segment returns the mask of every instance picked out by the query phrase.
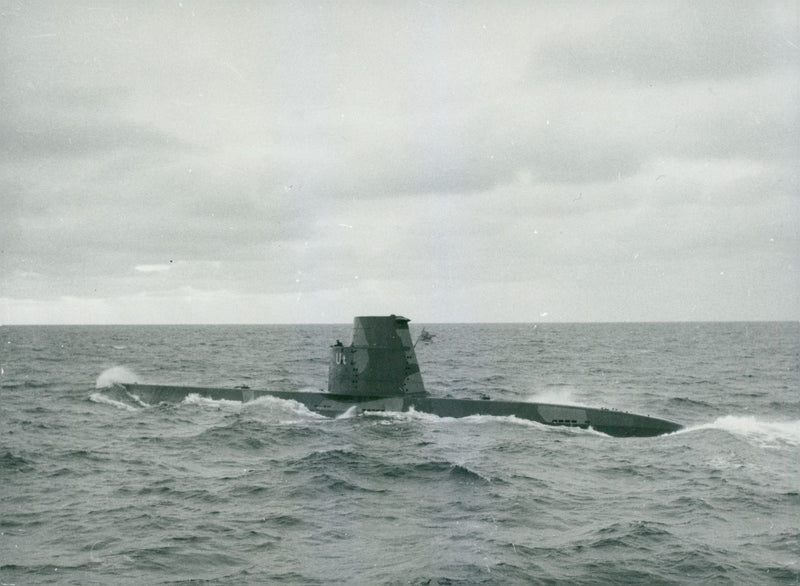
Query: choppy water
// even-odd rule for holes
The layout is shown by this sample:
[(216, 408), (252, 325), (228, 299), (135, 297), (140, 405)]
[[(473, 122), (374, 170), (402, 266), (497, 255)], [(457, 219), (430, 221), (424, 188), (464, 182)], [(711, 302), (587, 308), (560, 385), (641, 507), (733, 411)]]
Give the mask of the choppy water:
[(325, 419), (291, 402), (265, 398), (245, 405), (191, 398), (180, 404), (149, 406), (117, 392), (95, 388), (115, 379), (292, 390), (325, 387), (328, 345), (335, 339), (350, 340), (350, 326), (0, 327), (0, 584), (147, 584), (204, 581), (221, 584), (579, 584), (798, 583), (800, 574), (800, 323), (752, 323), (744, 324), (509, 325), (428, 325), (435, 341), (416, 347), (426, 385), (434, 395), (573, 402), (660, 416), (687, 424), (688, 430), (656, 438), (615, 439), (589, 431), (547, 427), (505, 418), (444, 419), (422, 414)]

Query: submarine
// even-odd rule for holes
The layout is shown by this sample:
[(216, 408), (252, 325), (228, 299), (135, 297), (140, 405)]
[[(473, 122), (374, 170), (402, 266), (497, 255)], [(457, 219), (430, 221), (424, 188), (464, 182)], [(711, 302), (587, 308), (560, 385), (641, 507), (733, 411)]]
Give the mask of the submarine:
[(310, 410), (329, 417), (335, 417), (351, 410), (356, 414), (414, 411), (455, 418), (479, 415), (504, 417), (511, 416), (548, 425), (590, 429), (615, 437), (649, 437), (675, 432), (684, 426), (667, 420), (606, 409), (567, 405), (485, 399), (479, 400), (431, 397), (426, 391), (410, 334), (408, 318), (396, 315), (355, 317), (351, 344), (347, 346), (338, 341), (330, 347), (327, 392), (257, 390), (244, 386), (225, 388), (128, 383), (116, 383), (132, 395), (149, 404), (180, 402), (191, 394), (215, 400), (248, 401), (267, 396), (299, 402)]

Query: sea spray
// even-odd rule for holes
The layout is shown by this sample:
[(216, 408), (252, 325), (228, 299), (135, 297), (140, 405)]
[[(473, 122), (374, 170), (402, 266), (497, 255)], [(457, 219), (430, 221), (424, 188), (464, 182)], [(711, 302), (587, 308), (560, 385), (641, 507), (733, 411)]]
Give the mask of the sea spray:
[(573, 390), (570, 388), (560, 388), (558, 389), (549, 389), (538, 392), (531, 396), (525, 398), (524, 401), (530, 403), (538, 403), (582, 406), (572, 398)]
[(710, 423), (690, 427), (676, 433), (684, 433), (702, 430), (721, 430), (742, 437), (752, 443), (761, 447), (774, 448), (785, 446), (800, 446), (800, 420), (790, 421), (767, 421), (751, 416), (741, 416), (729, 415), (718, 418)]
[(357, 406), (352, 406), (343, 413), (342, 413), (334, 418), (338, 420), (341, 419), (349, 419), (360, 415), (360, 411)]
[(104, 371), (97, 377), (96, 384), (96, 389), (104, 389), (112, 386), (118, 384), (134, 383), (138, 382), (138, 376), (131, 370), (123, 366), (115, 366)]

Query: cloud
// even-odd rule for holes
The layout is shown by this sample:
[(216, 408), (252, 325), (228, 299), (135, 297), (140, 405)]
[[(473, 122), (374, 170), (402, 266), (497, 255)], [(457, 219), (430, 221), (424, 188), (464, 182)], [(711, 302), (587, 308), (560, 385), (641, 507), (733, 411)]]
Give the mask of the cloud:
[(547, 42), (537, 47), (529, 72), (532, 78), (585, 78), (589, 76), (629, 79), (638, 82), (682, 82), (696, 80), (716, 80), (754, 75), (768, 69), (788, 64), (797, 65), (797, 53), (791, 39), (796, 32), (784, 16), (793, 9), (787, 3), (733, 3), (722, 7), (707, 3), (680, 2), (660, 5), (611, 5), (588, 18), (578, 18), (573, 26), (563, 28)]
[(72, 316), (91, 309), (113, 321), (163, 320), (325, 321), (367, 311), (423, 313), (433, 320), (554, 319), (691, 319), (706, 316), (796, 316), (798, 195), (798, 59), (795, 6), (779, 3), (633, 5), (629, 3), (362, 4), (308, 5), (283, 2), (154, 6), (125, 2), (99, 7), (79, 2), (57, 6), (19, 5), (0, 23), (6, 92), (0, 117), (0, 272), (0, 295), (21, 315), (55, 319), (59, 305)]
[(43, 125), (37, 128), (33, 125), (16, 124), (12, 126), (0, 127), (0, 138), (6, 146), (3, 153), (8, 159), (14, 160), (22, 158), (55, 157), (77, 158), (96, 153), (106, 153), (111, 150), (126, 149), (124, 150), (175, 148), (179, 142), (163, 133), (151, 128), (144, 128), (129, 124), (112, 123), (94, 124), (88, 120), (79, 124), (69, 125)]
[(166, 272), (171, 268), (169, 264), (153, 264), (155, 265), (148, 264), (143, 265), (138, 265), (134, 267), (135, 270), (141, 272), (145, 273), (162, 272)]

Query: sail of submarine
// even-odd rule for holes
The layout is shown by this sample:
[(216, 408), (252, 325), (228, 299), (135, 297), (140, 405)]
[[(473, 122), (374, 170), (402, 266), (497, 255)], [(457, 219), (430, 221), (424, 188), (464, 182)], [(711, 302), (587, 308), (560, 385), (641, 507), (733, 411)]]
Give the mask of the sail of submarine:
[(682, 428), (679, 424), (662, 419), (611, 410), (567, 405), (489, 400), (474, 400), (432, 397), (426, 392), (408, 326), (409, 319), (396, 315), (355, 317), (352, 342), (346, 347), (339, 341), (330, 348), (328, 392), (274, 391), (251, 389), (246, 387), (220, 388), (138, 384), (121, 384), (129, 393), (150, 404), (180, 401), (192, 394), (216, 400), (249, 401), (265, 396), (297, 401), (313, 411), (328, 416), (337, 416), (353, 408), (358, 413), (416, 411), (457, 418), (475, 415), (512, 416), (548, 425), (588, 428), (616, 437), (649, 437), (674, 432)]

